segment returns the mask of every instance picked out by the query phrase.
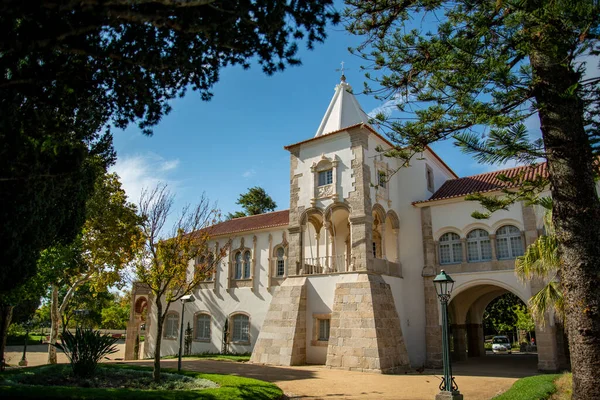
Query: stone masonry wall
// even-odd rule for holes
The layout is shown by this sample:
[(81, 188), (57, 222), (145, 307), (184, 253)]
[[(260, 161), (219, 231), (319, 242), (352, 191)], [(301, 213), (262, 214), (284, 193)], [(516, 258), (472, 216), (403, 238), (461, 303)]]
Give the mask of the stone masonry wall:
[(426, 337), (426, 366), (432, 368), (438, 368), (442, 366), (442, 334), (439, 317), (439, 301), (434, 287), (433, 280), (437, 272), (435, 265), (435, 246), (433, 238), (431, 210), (429, 206), (421, 208), (421, 218), (424, 258), (424, 266), (422, 272), (424, 288), (424, 295), (426, 319), (425, 333)]
[(362, 273), (356, 275), (356, 282), (345, 282), (336, 284), (326, 365), (333, 368), (384, 373), (394, 373), (410, 368), (409, 360), (397, 312), (390, 287), (380, 275)]
[(250, 362), (264, 364), (288, 366), (305, 364), (306, 360), (306, 277), (290, 277), (285, 280), (282, 285), (276, 288), (263, 324), (260, 330), (251, 358)]
[(352, 172), (354, 179), (354, 185), (353, 189), (349, 194), (348, 201), (351, 211), (350, 219), (351, 225), (351, 245), (352, 263), (354, 271), (366, 271), (368, 267), (373, 265), (372, 242), (372, 204), (370, 196), (370, 184), (371, 174), (370, 169), (365, 159), (365, 153), (368, 148), (368, 142), (369, 132), (360, 128), (355, 128), (349, 132), (352, 150), (354, 157), (351, 163)]

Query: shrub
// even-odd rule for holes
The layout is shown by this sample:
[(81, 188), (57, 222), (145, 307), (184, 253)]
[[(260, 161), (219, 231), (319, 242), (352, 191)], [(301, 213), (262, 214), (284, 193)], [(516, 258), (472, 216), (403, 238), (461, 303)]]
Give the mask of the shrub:
[(77, 328), (75, 334), (69, 331), (65, 331), (62, 336), (62, 344), (53, 344), (56, 348), (62, 350), (67, 356), (70, 361), (74, 376), (81, 377), (89, 377), (95, 372), (97, 364), (104, 356), (115, 353), (119, 350), (114, 345), (118, 339), (90, 329)]

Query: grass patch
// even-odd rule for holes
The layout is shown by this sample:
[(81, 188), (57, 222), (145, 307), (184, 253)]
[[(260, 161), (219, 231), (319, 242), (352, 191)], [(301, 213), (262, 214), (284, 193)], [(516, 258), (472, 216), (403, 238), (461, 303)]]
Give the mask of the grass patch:
[(571, 400), (572, 396), (572, 373), (565, 373), (559, 377), (554, 383), (556, 387), (556, 392), (550, 398), (550, 400)]
[[(279, 399), (283, 393), (276, 385), (262, 381), (254, 379), (228, 375), (206, 374), (184, 370), (180, 373), (172, 369), (162, 369), (163, 374), (176, 375), (182, 380), (202, 380), (211, 381), (219, 387), (201, 389), (175, 390), (160, 386), (155, 389), (143, 388), (119, 388), (115, 387), (107, 388), (68, 386), (39, 386), (20, 383), (21, 376), (31, 374), (42, 376), (48, 376), (49, 372), (43, 368), (54, 367), (64, 367), (60, 366), (47, 366), (10, 370), (0, 374), (0, 398), (57, 399), (128, 399), (151, 400), (155, 399), (178, 400), (207, 399), (253, 399), (264, 400)], [(98, 368), (114, 374), (125, 375), (131, 378), (138, 377), (142, 374), (151, 374), (152, 368), (128, 365), (106, 364)]]
[[(18, 345), (24, 345), (25, 339), (25, 334), (21, 334), (23, 335), (11, 335), (7, 336), (6, 344), (9, 345), (13, 346)], [(46, 338), (44, 337), (46, 336), (36, 335), (30, 334), (27, 341), (29, 346), (30, 345), (41, 344), (41, 340)]]
[(493, 400), (539, 400), (548, 399), (550, 395), (556, 392), (555, 380), (561, 376), (558, 374), (548, 374), (546, 375), (538, 375), (524, 378), (517, 380), (509, 390), (502, 394), (493, 398)]
[[(186, 356), (182, 356), (182, 358), (196, 358), (220, 361), (246, 362), (250, 360), (251, 354), (219, 354), (203, 353), (201, 354), (195, 354)], [(179, 355), (174, 355), (163, 357), (163, 359), (177, 359)]]

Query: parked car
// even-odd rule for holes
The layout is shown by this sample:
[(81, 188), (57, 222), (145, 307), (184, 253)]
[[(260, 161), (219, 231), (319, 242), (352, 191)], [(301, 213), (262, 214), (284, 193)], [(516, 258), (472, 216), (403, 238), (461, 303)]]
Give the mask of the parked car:
[(506, 336), (495, 336), (492, 340), (492, 350), (494, 354), (505, 353), (511, 354), (512, 353), (512, 349), (510, 341), (508, 337)]

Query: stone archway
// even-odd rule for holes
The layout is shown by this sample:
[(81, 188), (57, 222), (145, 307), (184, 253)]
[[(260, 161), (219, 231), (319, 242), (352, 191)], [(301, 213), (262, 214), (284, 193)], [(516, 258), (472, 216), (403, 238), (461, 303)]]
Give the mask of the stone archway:
[[(462, 361), (475, 357), (482, 357), (486, 355), (484, 344), (483, 315), (486, 308), (493, 300), (507, 293), (511, 293), (517, 296), (526, 305), (530, 296), (528, 291), (513, 287), (500, 281), (482, 279), (471, 281), (462, 285), (456, 289), (449, 304), (449, 310), (451, 322), (451, 330), (453, 354), (453, 360)], [(535, 330), (538, 355), (538, 369), (542, 371), (555, 371), (568, 368), (568, 361), (567, 350), (562, 345), (565, 341), (564, 333), (559, 324), (548, 319), (544, 324), (536, 324)]]

